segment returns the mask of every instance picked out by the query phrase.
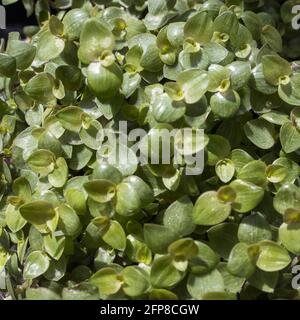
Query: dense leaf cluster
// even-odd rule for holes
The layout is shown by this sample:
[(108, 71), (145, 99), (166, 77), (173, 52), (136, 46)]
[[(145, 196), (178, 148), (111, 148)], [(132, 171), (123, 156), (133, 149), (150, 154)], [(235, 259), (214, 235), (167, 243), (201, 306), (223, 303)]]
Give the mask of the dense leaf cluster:
[[(49, 1), (23, 1), (29, 14), (36, 14), (40, 26), (25, 28), (26, 40), (21, 40), (19, 33), (10, 33), (8, 41), (1, 44), (0, 64), (0, 289), (6, 299), (271, 299), (298, 299), (300, 293), (292, 287), (292, 266), (297, 264), (300, 253), (300, 192), (299, 181), (300, 139), (300, 62), (294, 61), (300, 54), (299, 35), (291, 26), (292, 14), (290, 9), (300, 1), (236, 0), (179, 0)], [(118, 131), (119, 121), (128, 121), (130, 128), (144, 128), (151, 137), (155, 129), (205, 129), (205, 164), (203, 173), (195, 176), (187, 175), (186, 170), (190, 163), (141, 165), (132, 151), (129, 163), (110, 164), (107, 160), (108, 143), (99, 144), (99, 133), (104, 127)]]

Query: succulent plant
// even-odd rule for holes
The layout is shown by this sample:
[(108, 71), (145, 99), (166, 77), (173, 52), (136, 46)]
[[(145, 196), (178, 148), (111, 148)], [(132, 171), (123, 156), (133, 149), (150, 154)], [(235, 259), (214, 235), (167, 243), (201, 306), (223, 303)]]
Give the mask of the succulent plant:
[[(10, 33), (7, 42), (2, 41), (0, 57), (0, 288), (8, 299), (299, 299), (299, 291), (292, 287), (292, 267), (297, 264), (300, 253), (300, 189), (299, 185), (300, 137), (300, 89), (299, 34), (291, 27), (291, 8), (300, 1), (246, 0), (173, 0), (49, 1), (23, 1), (28, 14), (36, 14), (38, 26), (24, 29), (25, 40), (16, 32)], [(189, 161), (177, 162), (173, 154), (172, 163), (140, 163), (130, 144), (122, 146), (130, 156), (129, 160), (111, 163), (108, 156), (110, 145), (100, 134), (106, 128), (122, 135), (117, 124), (125, 121), (131, 129), (142, 128), (146, 133), (144, 146), (149, 145), (151, 154), (161, 154), (163, 146), (158, 151), (151, 148), (150, 137), (159, 140), (156, 129), (169, 132), (175, 129), (205, 130), (202, 147), (186, 142), (193, 148), (190, 155), (201, 150), (204, 154), (203, 173), (188, 175)], [(4, 6), (16, 1), (3, 1)]]

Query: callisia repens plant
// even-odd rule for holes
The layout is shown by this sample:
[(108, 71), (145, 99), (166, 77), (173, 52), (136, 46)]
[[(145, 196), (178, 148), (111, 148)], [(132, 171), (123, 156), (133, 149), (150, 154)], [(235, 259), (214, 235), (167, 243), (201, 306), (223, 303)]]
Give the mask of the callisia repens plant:
[[(0, 295), (2, 299), (61, 299), (65, 300), (150, 299), (212, 300), (257, 299), (299, 299), (299, 289), (293, 283), (293, 268), (299, 264), (300, 246), (300, 60), (300, 31), (294, 30), (292, 21), (296, 14), (292, 9), (300, 1), (250, 0), (95, 0), (35, 1), (23, 1), (28, 15), (36, 16), (37, 26), (26, 26), (23, 33), (11, 32), (6, 40), (2, 39), (0, 50)], [(144, 133), (139, 142), (129, 138), (140, 132)], [(17, 1), (5, 0), (3, 6)], [(119, 129), (126, 124), (126, 131)]]

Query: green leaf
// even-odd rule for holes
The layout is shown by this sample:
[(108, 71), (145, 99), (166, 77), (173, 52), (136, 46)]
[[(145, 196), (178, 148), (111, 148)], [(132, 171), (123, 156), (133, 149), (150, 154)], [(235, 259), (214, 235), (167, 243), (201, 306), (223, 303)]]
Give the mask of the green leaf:
[(105, 203), (110, 201), (115, 197), (116, 191), (116, 185), (108, 180), (102, 179), (98, 179), (96, 180), (90, 181), (84, 184), (84, 188), (85, 190), (88, 194), (90, 198), (99, 203)]
[(229, 89), (230, 85), (230, 80), (229, 82), (230, 74), (228, 68), (222, 66), (217, 64), (214, 64), (209, 66), (209, 76), (210, 80), (209, 91), (216, 92), (220, 91), (224, 93), (225, 91)]
[(110, 164), (106, 163), (97, 163), (94, 168), (93, 175), (93, 179), (103, 179), (108, 180), (116, 184), (119, 184), (122, 180), (123, 177), (122, 176), (121, 172), (114, 166)]
[(184, 238), (175, 241), (168, 247), (168, 251), (171, 256), (174, 257), (175, 261), (172, 263), (175, 263), (176, 259), (184, 261), (184, 260), (188, 260), (196, 256), (198, 252), (198, 247), (192, 238)]
[(61, 299), (59, 295), (53, 291), (47, 288), (40, 287), (38, 288), (27, 288), (26, 291), (26, 299), (29, 300), (59, 300)]
[(35, 226), (31, 225), (29, 231), (29, 235), (28, 237), (30, 246), (34, 251), (38, 250), (42, 251), (43, 249), (44, 244), (43, 243), (43, 236), (38, 230)]
[[(38, 148), (43, 150), (47, 150), (51, 151), (54, 155), (58, 157), (62, 155), (62, 146), (59, 140), (49, 131), (44, 130), (39, 132), (38, 128), (34, 133), (38, 133), (37, 134), (36, 138), (38, 139)], [(41, 115), (39, 112), (39, 120)], [(31, 125), (35, 125), (37, 124), (33, 124)]]
[(122, 284), (122, 280), (115, 269), (108, 267), (107, 268), (103, 268), (96, 272), (90, 279), (90, 283), (94, 285), (98, 288), (100, 294), (106, 295), (106, 296), (114, 294), (118, 292), (121, 288)]
[(13, 205), (9, 204), (5, 212), (5, 220), (8, 227), (11, 231), (15, 233), (19, 231), (26, 225), (27, 221), (22, 217), (20, 213)]
[(117, 187), (117, 193), (116, 198), (117, 196), (116, 209), (117, 213), (123, 216), (129, 216), (134, 214), (138, 212), (149, 204), (153, 201), (153, 192), (149, 186), (140, 178), (136, 176), (130, 176), (122, 181)]
[(298, 175), (299, 166), (293, 161), (287, 158), (283, 157), (280, 157), (274, 161), (274, 165), (280, 165), (284, 166), (287, 170), (287, 175), (281, 183), (281, 184), (294, 182), (296, 178)]
[(284, 78), (289, 76), (292, 72), (291, 66), (289, 62), (282, 58), (276, 55), (264, 55), (262, 61), (263, 71), (265, 78), (270, 84), (274, 85), (278, 85)]
[(285, 166), (277, 164), (272, 164), (266, 167), (266, 173), (268, 181), (275, 184), (275, 183), (279, 183), (283, 181), (287, 176), (288, 174), (288, 170)]
[(5, 52), (16, 59), (16, 63), (17, 69), (24, 70), (28, 68), (32, 63), (35, 57), (36, 53), (36, 48), (32, 45), (19, 40), (10, 40), (8, 44), (7, 52)]
[(278, 87), (276, 86), (274, 86), (268, 83), (265, 79), (263, 72), (262, 64), (258, 64), (253, 70), (252, 68), (252, 72), (249, 83), (250, 83), (251, 87), (260, 93), (267, 95), (271, 95), (275, 93), (278, 89)]
[(48, 234), (43, 237), (45, 250), (53, 259), (58, 260), (60, 259), (64, 251), (65, 247), (65, 237), (63, 236), (56, 236), (53, 234)]
[[(138, 165), (138, 160), (135, 151), (128, 147), (124, 144), (120, 143), (118, 143), (112, 147), (113, 150), (111, 154), (112, 157), (109, 156), (107, 160), (108, 160), (109, 163), (111, 158), (113, 164), (114, 162), (114, 166), (120, 171), (123, 176), (129, 176), (135, 173), (137, 169)], [(99, 139), (96, 135), (96, 144), (97, 144)], [(104, 158), (106, 158), (105, 154), (104, 153)]]
[(273, 204), (276, 211), (283, 215), (287, 209), (293, 208), (298, 209), (300, 209), (300, 189), (296, 186), (293, 184), (287, 184), (289, 183), (282, 185), (276, 194), (273, 200)]
[(150, 276), (151, 282), (154, 288), (164, 288), (168, 289), (173, 287), (183, 279), (184, 275), (184, 273), (175, 268), (175, 267), (172, 262), (172, 258), (169, 256), (162, 256), (156, 259), (155, 259), (151, 268), (151, 271)]
[(215, 252), (216, 252), (222, 257), (226, 259), (228, 259), (229, 256), (232, 249), (238, 242), (237, 231), (238, 233), (238, 225), (234, 223), (223, 223), (218, 225), (214, 226), (208, 230), (208, 234), (209, 244)]
[(80, 281), (84, 281), (89, 279), (92, 274), (92, 272), (88, 266), (84, 265), (79, 265), (73, 269), (71, 276), (72, 280), (77, 282)]
[[(300, 221), (299, 209), (297, 208), (298, 204), (298, 190), (295, 188), (294, 190), (290, 189), (289, 192), (293, 191), (294, 193), (294, 199), (292, 199), (296, 202), (294, 202), (295, 206), (293, 207), (286, 208), (285, 213), (284, 211), (283, 218), (284, 222), (289, 223), (296, 223)], [(288, 186), (289, 185), (286, 185), (286, 189)], [(291, 196), (288, 194), (287, 194), (287, 196)], [(288, 200), (288, 197), (287, 198), (286, 200)], [(287, 205), (287, 204), (288, 203), (284, 204)], [(293, 186), (295, 185), (290, 185)]]
[(125, 96), (127, 98), (128, 98), (137, 90), (140, 85), (141, 81), (141, 76), (138, 74), (124, 73), (123, 76), (123, 81), (121, 91)]
[(259, 15), (251, 11), (244, 11), (241, 16), (242, 21), (251, 33), (253, 37), (256, 41), (260, 39), (262, 23), (259, 17)]
[(231, 86), (233, 90), (238, 90), (244, 87), (248, 82), (251, 75), (251, 67), (249, 62), (237, 61), (235, 61), (230, 64), (226, 67), (230, 70), (230, 80)]
[(30, 167), (34, 172), (39, 173), (46, 174), (51, 172), (54, 170), (55, 164), (56, 158), (55, 160), (55, 155), (51, 152), (45, 149), (42, 149), (34, 151), (27, 160), (27, 162)]
[(192, 39), (192, 40), (201, 44), (207, 43), (211, 39), (213, 30), (213, 20), (211, 16), (208, 12), (204, 11), (197, 13), (187, 20), (187, 21), (184, 26), (184, 35), (185, 39)]
[(282, 50), (282, 41), (281, 36), (277, 29), (274, 27), (270, 25), (265, 25), (262, 29), (261, 36), (261, 40), (263, 44), (268, 44), (273, 50), (277, 52), (281, 52)]
[(65, 276), (66, 272), (68, 259), (64, 256), (62, 256), (58, 261), (52, 260), (51, 259), (50, 265), (47, 271), (44, 275), (45, 278), (51, 281), (58, 281), (62, 279)]
[(143, 70), (142, 66), (141, 65), (141, 61), (143, 54), (143, 49), (140, 45), (136, 44), (129, 48), (129, 49), (126, 53), (125, 57), (127, 64), (124, 66), (126, 67), (130, 70), (128, 70), (129, 73), (134, 72), (139, 72)]
[(279, 239), (280, 241), (284, 246), (287, 250), (296, 255), (299, 255), (300, 249), (300, 222), (295, 222), (297, 223), (284, 223), (280, 226), (279, 231)]
[(62, 289), (62, 299), (65, 300), (99, 300), (99, 298), (98, 289), (94, 286), (88, 283), (84, 283), (74, 285), (70, 287)]
[[(282, 247), (278, 244), (269, 240), (265, 240), (257, 244), (259, 250), (258, 254), (255, 258), (255, 260), (257, 267), (264, 271), (269, 272), (273, 272), (278, 271), (285, 268), (290, 264), (291, 260), (289, 253)], [(251, 248), (249, 247), (248, 251)]]
[(45, 73), (39, 73), (29, 80), (24, 89), (25, 93), (33, 99), (39, 101), (43, 103), (47, 103), (51, 101), (53, 101), (54, 97), (53, 92), (54, 84), (54, 80), (52, 76), (48, 73), (44, 72)]
[(203, 300), (237, 300), (236, 294), (232, 293), (222, 292), (216, 292), (212, 293), (207, 293), (203, 295)]
[(24, 278), (30, 280), (30, 279), (34, 279), (40, 276), (46, 272), (49, 267), (49, 259), (46, 254), (40, 251), (34, 251), (30, 253), (26, 259), (24, 267), (23, 274)]
[(218, 92), (213, 95), (210, 100), (210, 103), (212, 111), (215, 115), (221, 118), (229, 118), (234, 116), (237, 112), (240, 106), (240, 99), (239, 95), (236, 91), (232, 90), (228, 90), (224, 92)]
[(266, 184), (267, 180), (266, 171), (266, 166), (264, 162), (259, 160), (254, 160), (249, 162), (239, 171), (239, 172), (237, 176), (238, 178), (239, 179), (250, 182), (257, 185), (262, 187)]
[(50, 31), (47, 30), (43, 32), (39, 38), (38, 44), (37, 46), (36, 59), (39, 61), (43, 62), (47, 62), (57, 57), (63, 52), (65, 45), (65, 44), (64, 40), (52, 34)]
[(220, 44), (213, 42), (208, 42), (210, 43), (205, 43), (203, 46), (205, 53), (206, 53), (211, 64), (216, 64), (220, 63), (225, 60), (229, 53), (229, 51)]
[(237, 34), (239, 27), (238, 19), (234, 13), (230, 11), (225, 11), (217, 17), (214, 21), (214, 23), (213, 28), (215, 32), (219, 32), (228, 34), (231, 38), (232, 36)]
[(77, 132), (80, 130), (82, 123), (81, 114), (82, 116), (83, 112), (79, 107), (68, 106), (59, 111), (56, 115), (57, 118), (61, 124), (64, 128), (73, 132)]
[(66, 191), (65, 196), (67, 203), (75, 210), (78, 215), (84, 215), (86, 212), (86, 196), (84, 192), (80, 190), (74, 188), (74, 189), (71, 188)]
[(123, 279), (124, 283), (122, 287), (126, 295), (130, 296), (131, 297), (137, 297), (149, 291), (150, 287), (150, 281), (148, 273), (144, 270), (143, 269), (136, 266), (127, 266), (122, 272)]
[(219, 262), (220, 258), (208, 245), (203, 242), (197, 241), (195, 241), (196, 246), (198, 247), (198, 251), (197, 255), (191, 258), (189, 262), (190, 267), (192, 273), (206, 273), (214, 269)]
[(4, 271), (4, 268), (10, 257), (9, 253), (2, 247), (0, 247), (0, 267), (1, 273), (3, 269)]
[(79, 219), (76, 213), (70, 206), (63, 204), (62, 204), (56, 209), (59, 215), (58, 226), (61, 231), (67, 236), (73, 237), (77, 236), (80, 232), (81, 228), (81, 224)]
[(80, 170), (84, 168), (87, 165), (91, 158), (93, 154), (92, 150), (91, 150), (83, 145), (76, 145), (72, 147), (72, 158), (68, 161), (68, 165), (70, 169), (75, 170)]
[(288, 115), (287, 115), (284, 113), (275, 110), (273, 111), (272, 111), (262, 114), (261, 117), (271, 123), (279, 125), (283, 125), (285, 123), (289, 121)]
[(116, 221), (112, 220), (109, 225), (107, 229), (103, 235), (102, 238), (105, 242), (113, 248), (116, 249), (123, 251), (125, 249), (126, 245), (126, 235), (121, 225)]
[(229, 293), (229, 298), (233, 296), (235, 296), (235, 300), (237, 298), (236, 294), (241, 292), (245, 283), (245, 278), (236, 276), (231, 274), (228, 270), (226, 262), (220, 262), (217, 267), (218, 270), (221, 274), (223, 278), (225, 287), (225, 291)]
[(82, 9), (77, 8), (71, 10), (67, 12), (63, 19), (64, 31), (64, 35), (70, 40), (74, 40), (79, 39), (82, 30), (86, 20), (90, 17), (87, 11)]
[(253, 275), (248, 279), (249, 283), (256, 288), (264, 292), (271, 293), (273, 293), (275, 289), (278, 279), (279, 276), (278, 272), (265, 272), (259, 269), (257, 269)]
[(99, 132), (101, 132), (102, 128), (101, 124), (96, 120), (88, 120), (88, 124), (84, 127), (84, 126), (80, 129), (79, 135), (81, 139), (84, 143), (85, 145), (94, 150), (97, 150), (101, 144), (99, 137)]
[(82, 85), (82, 79), (83, 79), (81, 70), (78, 67), (69, 65), (63, 65), (56, 68), (55, 73), (57, 79), (61, 80), (65, 89), (73, 91), (79, 90)]
[(188, 235), (192, 233), (195, 229), (195, 225), (192, 219), (192, 215), (193, 205), (189, 197), (185, 196), (180, 198), (176, 201), (171, 204), (166, 210), (164, 214), (163, 221), (164, 225), (174, 232), (183, 237)]
[(63, 24), (56, 16), (52, 15), (49, 20), (49, 29), (53, 35), (55, 35), (59, 36), (63, 35), (64, 30), (64, 26)]
[(165, 226), (160, 225), (156, 224), (151, 224), (149, 223), (144, 225), (144, 236), (145, 242), (150, 249), (155, 253), (159, 253), (161, 254), (166, 253), (168, 246), (179, 237), (179, 236)]
[(87, 248), (99, 248), (100, 245), (103, 245), (102, 237), (104, 233), (107, 229), (109, 225), (110, 219), (106, 216), (98, 215), (89, 223), (86, 229), (84, 237), (84, 242)]
[(24, 200), (22, 201), (27, 201), (31, 200), (32, 192), (30, 184), (28, 180), (24, 177), (19, 177), (14, 180), (12, 188), (14, 193), (16, 194)]
[(300, 220), (300, 209), (290, 208), (286, 210), (283, 217), (283, 221), (288, 224), (298, 223)]
[(181, 155), (186, 156), (185, 161), (189, 162), (188, 156), (194, 155), (197, 154), (204, 149), (208, 142), (207, 136), (203, 136), (203, 132), (202, 131), (198, 129), (194, 129), (186, 128), (177, 131), (174, 137), (174, 142), (177, 153)]
[(149, 299), (152, 300), (178, 300), (178, 298), (175, 294), (168, 290), (164, 289), (153, 289), (149, 294)]
[(197, 200), (194, 207), (193, 212), (193, 220), (195, 224), (209, 226), (218, 224), (226, 220), (230, 214), (231, 210), (231, 206), (230, 202), (224, 202), (219, 199), (217, 192), (213, 191), (209, 191), (202, 194)]
[(300, 148), (300, 133), (295, 126), (293, 126), (291, 122), (287, 122), (281, 127), (280, 132), (280, 141), (283, 149), (286, 153), (290, 153), (295, 151)]
[(275, 143), (275, 130), (274, 125), (261, 118), (257, 119), (256, 119), (248, 121), (244, 126), (244, 131), (247, 137), (253, 144), (262, 149), (270, 149)]
[(229, 159), (226, 159), (218, 161), (215, 167), (216, 174), (223, 183), (227, 183), (233, 178), (235, 171), (235, 167), (233, 162)]
[(103, 52), (107, 50), (112, 51), (115, 44), (113, 35), (109, 29), (108, 26), (103, 23), (95, 18), (93, 18), (86, 21), (81, 32), (80, 37), (80, 46), (78, 52), (78, 56), (81, 61), (86, 64), (97, 61)]
[(172, 101), (172, 99), (165, 93), (160, 95), (156, 95), (153, 99), (151, 106), (154, 118), (159, 122), (167, 123), (171, 123), (178, 120), (179, 119), (185, 114), (186, 108), (185, 104), (182, 102)]
[(151, 0), (149, 1), (148, 2), (148, 11), (149, 11), (144, 20), (144, 22), (148, 30), (154, 30), (161, 27), (171, 18), (175, 15), (172, 9), (174, 6), (176, 1), (172, 0), (162, 1), (164, 0)]
[(11, 77), (15, 74), (16, 70), (16, 59), (8, 54), (0, 53), (0, 76), (3, 77)]
[(52, 186), (56, 188), (60, 188), (64, 186), (67, 180), (68, 176), (68, 167), (66, 162), (64, 158), (61, 157), (57, 159), (55, 165), (53, 172), (48, 175), (49, 182), (50, 182)]
[(248, 216), (243, 219), (239, 226), (238, 233), (239, 242), (240, 241), (249, 244), (254, 244), (264, 240), (271, 240), (272, 238), (272, 231), (270, 226), (266, 220), (264, 216), (259, 213), (255, 213)]
[(144, 52), (141, 58), (140, 63), (141, 67), (145, 70), (152, 72), (157, 72), (161, 70), (163, 66), (163, 64), (160, 58), (159, 51), (159, 50), (156, 45), (157, 44), (149, 44), (147, 48)]
[(87, 72), (88, 85), (90, 89), (95, 95), (100, 100), (106, 99), (116, 95), (122, 84), (123, 76), (122, 72), (118, 65), (114, 63), (109, 66), (104, 66), (99, 62), (92, 62), (89, 66)]
[(244, 243), (237, 243), (233, 248), (229, 256), (227, 267), (228, 271), (233, 275), (239, 277), (248, 279), (255, 271), (256, 267), (251, 258), (248, 254), (248, 245)]
[(299, 93), (300, 83), (300, 74), (298, 73), (294, 73), (290, 78), (285, 81), (281, 82), (278, 88), (278, 93), (280, 98), (285, 102), (291, 105), (299, 106), (300, 104), (300, 97)]
[(183, 72), (178, 75), (177, 82), (183, 91), (185, 102), (191, 104), (196, 102), (200, 100), (201, 98), (206, 92), (208, 88), (209, 84), (209, 78), (207, 72), (195, 69), (196, 70), (188, 70)]
[(22, 205), (19, 210), (23, 218), (30, 223), (37, 226), (46, 224), (52, 220), (55, 216), (55, 212), (54, 208), (50, 202), (43, 200), (37, 200), (32, 202)]
[(233, 188), (236, 193), (236, 197), (234, 202), (232, 205), (232, 207), (235, 211), (243, 213), (247, 212), (253, 209), (262, 201), (264, 194), (264, 189), (260, 187), (249, 182), (244, 181), (239, 179), (237, 179), (230, 183), (230, 187)]
[(211, 134), (212, 135), (208, 135), (209, 139), (209, 142), (207, 146), (208, 156), (208, 165), (216, 165), (217, 162), (226, 158), (229, 156), (231, 147), (229, 141), (225, 138), (219, 135)]
[(222, 276), (218, 270), (215, 269), (210, 272), (205, 274), (198, 275), (192, 274), (189, 275), (187, 282), (187, 289), (189, 293), (193, 298), (198, 300), (203, 299), (203, 296), (208, 293), (213, 293), (222, 292), (225, 290), (223, 277)]
[(296, 107), (291, 111), (290, 116), (291, 120), (294, 125), (299, 129), (300, 125), (300, 108)]

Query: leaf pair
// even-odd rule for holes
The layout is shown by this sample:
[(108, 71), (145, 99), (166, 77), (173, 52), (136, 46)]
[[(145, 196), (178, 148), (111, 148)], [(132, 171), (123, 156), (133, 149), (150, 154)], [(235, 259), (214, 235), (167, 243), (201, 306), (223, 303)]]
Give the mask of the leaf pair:
[(227, 186), (223, 186), (217, 191), (208, 191), (202, 194), (196, 201), (193, 211), (193, 220), (196, 224), (209, 226), (218, 224), (226, 220), (229, 216), (232, 209), (238, 212), (244, 213), (250, 211), (258, 205), (262, 199), (265, 191), (262, 188), (244, 180), (236, 179)]

